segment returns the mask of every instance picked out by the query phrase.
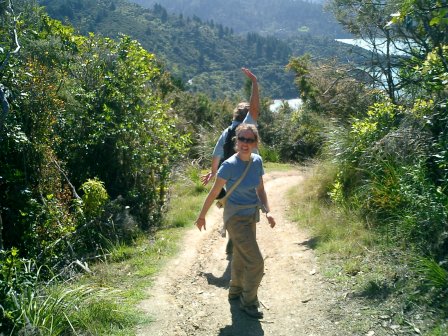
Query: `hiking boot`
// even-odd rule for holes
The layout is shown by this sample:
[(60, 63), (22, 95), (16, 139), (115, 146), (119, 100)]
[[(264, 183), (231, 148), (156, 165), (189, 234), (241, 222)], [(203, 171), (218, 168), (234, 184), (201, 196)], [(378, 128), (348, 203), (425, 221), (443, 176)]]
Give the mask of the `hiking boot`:
[(226, 246), (226, 254), (229, 255), (233, 254), (233, 243), (231, 239), (229, 239)]
[(251, 317), (258, 319), (262, 319), (264, 316), (263, 312), (261, 308), (255, 305), (247, 306), (245, 306), (241, 304), (240, 307), (241, 310)]
[(259, 319), (262, 319), (264, 315), (262, 310), (258, 303), (257, 304), (249, 305), (244, 305), (243, 297), (241, 295), (240, 300), (240, 309), (245, 312), (245, 313), (251, 317)]

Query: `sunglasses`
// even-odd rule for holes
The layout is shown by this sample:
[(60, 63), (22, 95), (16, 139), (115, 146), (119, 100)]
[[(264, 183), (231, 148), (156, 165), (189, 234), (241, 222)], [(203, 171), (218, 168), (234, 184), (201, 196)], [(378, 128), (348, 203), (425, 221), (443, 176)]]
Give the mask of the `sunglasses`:
[(249, 144), (255, 143), (256, 141), (256, 139), (252, 138), (238, 137), (238, 139), (237, 137), (238, 141)]

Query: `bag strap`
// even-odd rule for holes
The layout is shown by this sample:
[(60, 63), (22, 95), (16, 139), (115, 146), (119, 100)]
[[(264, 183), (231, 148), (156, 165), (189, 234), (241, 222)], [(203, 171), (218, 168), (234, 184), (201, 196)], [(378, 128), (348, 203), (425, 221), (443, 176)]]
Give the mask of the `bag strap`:
[(240, 177), (232, 186), (226, 193), (226, 195), (220, 200), (225, 202), (230, 195), (236, 188), (244, 178), (246, 176), (249, 169), (252, 163), (252, 154), (249, 161), (249, 162), (245, 169), (243, 173)]

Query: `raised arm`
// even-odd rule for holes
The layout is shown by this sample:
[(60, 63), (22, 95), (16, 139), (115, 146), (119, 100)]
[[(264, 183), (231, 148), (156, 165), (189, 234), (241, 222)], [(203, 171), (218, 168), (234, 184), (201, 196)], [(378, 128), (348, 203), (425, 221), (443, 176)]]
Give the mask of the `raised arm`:
[(258, 119), (260, 110), (260, 105), (259, 90), (258, 85), (257, 78), (250, 70), (246, 68), (242, 68), (243, 73), (251, 80), (252, 84), (252, 88), (251, 92), (249, 113), (254, 120), (255, 122)]

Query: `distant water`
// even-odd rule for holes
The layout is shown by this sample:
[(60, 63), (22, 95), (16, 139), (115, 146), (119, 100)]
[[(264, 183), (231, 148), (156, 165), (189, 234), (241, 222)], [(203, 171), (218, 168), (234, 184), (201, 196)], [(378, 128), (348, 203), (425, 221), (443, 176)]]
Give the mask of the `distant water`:
[(272, 104), (269, 107), (271, 112), (276, 112), (281, 107), (282, 103), (286, 101), (292, 109), (296, 110), (297, 109), (301, 106), (303, 102), (302, 101), (300, 98), (296, 98), (294, 99), (287, 99), (289, 100), (281, 99), (274, 99)]
[[(388, 86), (386, 75), (381, 67), (369, 67), (369, 71), (377, 80), (376, 87), (382, 89)], [(361, 39), (335, 39), (337, 41), (360, 47), (367, 50), (372, 51), (373, 47), (372, 43), (365, 41)], [(400, 56), (408, 54), (405, 49), (409, 49), (409, 45), (401, 44), (396, 42), (396, 46), (392, 45), (388, 47), (390, 47), (390, 54)], [(381, 39), (377, 39), (377, 43), (376, 48), (379, 54), (385, 53), (386, 49), (385, 38)], [(392, 78), (395, 84), (397, 84), (401, 81), (398, 72), (399, 68), (391, 68)], [(398, 94), (402, 91), (398, 90)]]
[[(335, 41), (356, 46), (367, 50), (372, 51), (374, 46), (372, 42), (366, 41), (362, 39), (335, 39)], [(395, 44), (391, 43), (389, 47), (390, 49), (390, 53), (396, 55), (403, 55), (407, 54), (406, 49), (409, 49), (409, 47), (402, 43), (395, 42)], [(378, 38), (375, 42), (376, 42), (376, 48), (379, 52), (386, 53), (386, 39), (382, 38)]]

